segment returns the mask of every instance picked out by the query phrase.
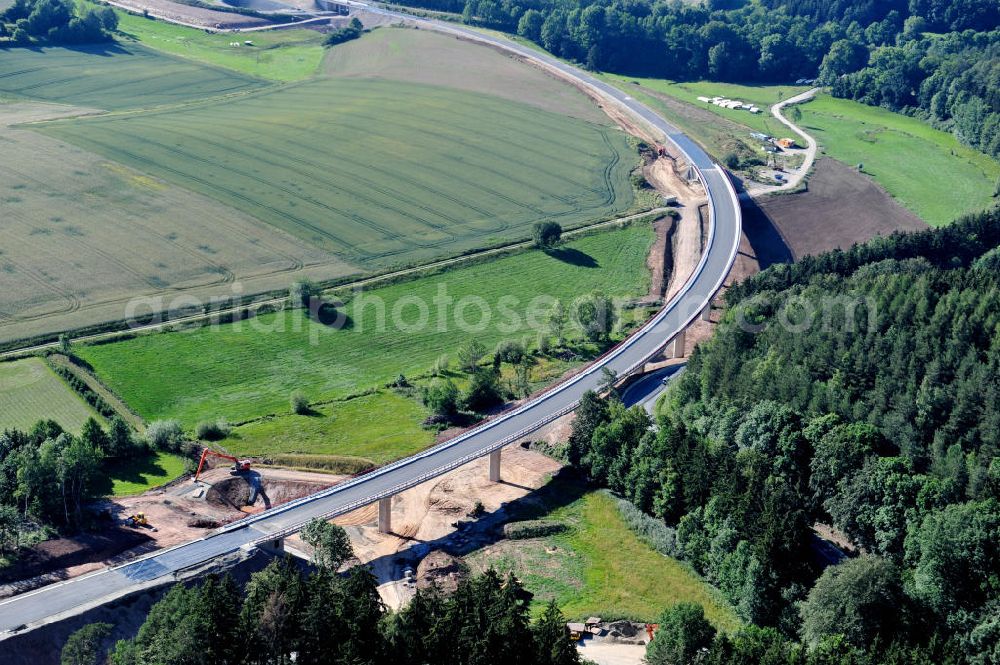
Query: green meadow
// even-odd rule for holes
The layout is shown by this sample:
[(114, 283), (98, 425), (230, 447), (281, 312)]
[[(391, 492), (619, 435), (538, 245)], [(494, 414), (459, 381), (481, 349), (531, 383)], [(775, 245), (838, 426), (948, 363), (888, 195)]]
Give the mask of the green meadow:
[[(323, 35), (317, 31), (308, 29), (265, 31), (258, 31), (243, 35), (227, 33), (211, 33), (118, 11), (120, 32), (123, 38), (174, 55), (237, 71), (247, 75), (275, 81), (291, 81), (307, 78), (316, 72), (325, 52), (322, 45)], [(249, 39), (253, 45), (243, 43)]]
[(495, 546), (479, 550), (466, 558), (475, 570), (492, 566), (502, 572), (512, 571), (535, 596), (534, 607), (536, 611), (551, 599), (555, 599), (564, 615), (579, 621), (589, 616), (626, 617), (641, 621), (655, 621), (665, 608), (680, 602), (696, 602), (704, 607), (706, 617), (719, 629), (732, 632), (741, 625), (731, 607), (721, 600), (713, 589), (681, 562), (664, 556), (639, 539), (622, 518), (614, 499), (604, 492), (588, 490), (575, 482), (557, 478), (532, 497), (535, 505), (513, 507), (517, 519), (539, 519), (564, 525), (565, 532), (541, 538), (502, 541)]
[(962, 214), (987, 208), (995, 199), (993, 195), (1000, 175), (1000, 164), (981, 153), (960, 144), (953, 135), (933, 128), (921, 120), (855, 102), (823, 95), (801, 106), (803, 128), (815, 137), (824, 153), (851, 166), (863, 164), (863, 169), (904, 206), (933, 226), (945, 225)]
[[(76, 353), (92, 365), (98, 376), (146, 420), (176, 418), (189, 427), (202, 420), (224, 417), (236, 424), (271, 414), (288, 414), (290, 392), (300, 390), (314, 403), (341, 398), (385, 385), (401, 373), (411, 376), (426, 373), (441, 354), (452, 354), (464, 342), (475, 337), (490, 350), (500, 340), (535, 335), (526, 325), (532, 299), (541, 295), (570, 301), (597, 288), (612, 296), (634, 296), (646, 293), (650, 276), (644, 263), (654, 235), (649, 224), (640, 224), (577, 239), (550, 253), (533, 250), (374, 289), (348, 299), (343, 309), (350, 317), (342, 330), (313, 321), (301, 310), (284, 311), (226, 325), (146, 335), (114, 343), (80, 347)], [(549, 301), (541, 300), (534, 317), (544, 321)], [(419, 326), (420, 302), (427, 303), (427, 325)], [(452, 305), (435, 306), (435, 298), (450, 298)], [(484, 318), (479, 302), (490, 307), (491, 318)], [(265, 434), (247, 434), (248, 442), (272, 435)], [(445, 312), (444, 324), (439, 324), (439, 312)], [(521, 320), (518, 327), (511, 315)]]
[(128, 108), (148, 108), (249, 91), (263, 87), (267, 82), (232, 70), (196, 63), (132, 43), (118, 42), (68, 48), (58, 47), (16, 48), (3, 49), (0, 59), (0, 99), (30, 99), (107, 110), (118, 110)]
[(60, 424), (68, 432), (79, 433), (86, 420), (91, 417), (102, 420), (95, 411), (39, 358), (28, 358), (20, 360), (0, 363), (0, 430), (8, 428), (28, 430), (42, 419), (51, 419)]

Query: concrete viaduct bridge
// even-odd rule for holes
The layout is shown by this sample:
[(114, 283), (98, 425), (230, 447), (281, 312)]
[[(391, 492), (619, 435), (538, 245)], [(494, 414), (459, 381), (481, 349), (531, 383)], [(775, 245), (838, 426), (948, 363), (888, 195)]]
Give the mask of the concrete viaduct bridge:
[(21, 594), (0, 602), (0, 640), (18, 632), (74, 614), (143, 588), (175, 580), (178, 573), (239, 550), (257, 547), (280, 548), (283, 540), (315, 517), (332, 518), (378, 501), (379, 529), (391, 530), (391, 497), (486, 455), (490, 457), (489, 472), (491, 480), (500, 480), (501, 450), (574, 409), (585, 391), (599, 389), (603, 381), (602, 370), (607, 367), (623, 379), (642, 370), (645, 363), (669, 344), (672, 356), (683, 355), (686, 328), (709, 308), (734, 262), (741, 235), (741, 215), (737, 195), (727, 174), (697, 145), (662, 118), (621, 91), (568, 64), (517, 43), (453, 25), (414, 18), (354, 2), (347, 3), (511, 53), (589, 89), (608, 103), (616, 104), (672, 143), (686, 158), (707, 191), (710, 213), (709, 235), (701, 260), (685, 286), (642, 328), (594, 362), (586, 370), (515, 409), (505, 412), (446, 442), (320, 492), (227, 525), (205, 537), (122, 564)]

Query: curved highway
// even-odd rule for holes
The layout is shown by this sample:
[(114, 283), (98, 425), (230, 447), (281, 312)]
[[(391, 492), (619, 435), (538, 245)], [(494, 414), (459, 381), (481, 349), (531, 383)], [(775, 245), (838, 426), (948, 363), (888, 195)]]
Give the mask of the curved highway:
[(585, 371), (519, 407), (487, 421), (453, 439), (339, 485), (229, 525), (201, 539), (147, 555), (129, 563), (50, 585), (0, 602), (0, 639), (28, 626), (44, 623), (128, 593), (144, 585), (172, 579), (175, 572), (210, 561), (249, 545), (279, 538), (295, 531), (314, 517), (333, 517), (393, 495), (452, 470), (518, 440), (575, 408), (584, 391), (600, 388), (603, 368), (609, 368), (622, 378), (635, 371), (696, 318), (720, 288), (735, 259), (741, 232), (741, 218), (737, 195), (726, 173), (697, 145), (648, 108), (617, 89), (561, 61), (521, 45), (464, 28), (380, 10), (365, 5), (365, 9), (420, 23), (426, 27), (505, 50), (587, 85), (609, 102), (619, 104), (672, 142), (694, 166), (706, 190), (710, 208), (709, 232), (704, 254), (688, 282), (673, 299), (641, 329), (593, 363)]

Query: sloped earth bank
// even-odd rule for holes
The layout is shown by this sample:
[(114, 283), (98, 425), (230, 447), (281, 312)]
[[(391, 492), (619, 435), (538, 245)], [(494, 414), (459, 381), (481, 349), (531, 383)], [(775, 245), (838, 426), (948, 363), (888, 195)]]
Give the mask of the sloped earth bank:
[[(113, 625), (109, 636), (101, 645), (101, 649), (111, 649), (117, 640), (134, 637), (153, 605), (169, 590), (172, 585), (164, 584), (159, 586), (139, 591), (126, 597), (82, 613), (9, 638), (3, 642), (3, 651), (0, 660), (4, 665), (60, 665), (61, 649), (70, 635), (75, 631), (90, 623), (105, 622)], [(248, 557), (234, 557), (213, 562), (210, 566), (199, 570), (200, 574), (186, 577), (183, 583), (192, 584), (200, 582), (204, 573), (231, 574), (236, 582), (242, 586), (247, 582), (251, 574), (263, 569), (273, 558), (260, 550)]]

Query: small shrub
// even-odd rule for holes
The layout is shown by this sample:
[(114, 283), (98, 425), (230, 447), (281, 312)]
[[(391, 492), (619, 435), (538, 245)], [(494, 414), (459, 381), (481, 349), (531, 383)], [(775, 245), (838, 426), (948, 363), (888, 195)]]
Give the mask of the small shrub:
[(551, 343), (549, 335), (548, 335), (543, 332), (539, 332), (538, 336), (537, 345), (538, 352), (543, 355), (549, 354), (551, 347)]
[(473, 375), (468, 388), (462, 397), (462, 406), (468, 410), (480, 413), (484, 412), (503, 403), (504, 399), (499, 383), (500, 373), (493, 368), (476, 371)]
[(459, 364), (462, 370), (470, 374), (475, 372), (486, 353), (485, 347), (477, 340), (473, 339), (462, 345), (458, 350), (457, 354)]
[(195, 432), (198, 439), (208, 441), (216, 441), (224, 439), (231, 433), (231, 427), (223, 418), (216, 421), (203, 421), (197, 424)]
[(535, 223), (532, 228), (532, 236), (535, 247), (541, 249), (547, 249), (555, 246), (561, 240), (562, 228), (558, 223), (549, 221)]
[(290, 405), (292, 413), (298, 415), (303, 415), (309, 413), (309, 401), (303, 393), (299, 391), (293, 391), (290, 396)]
[(395, 379), (386, 386), (388, 388), (407, 388), (412, 387), (411, 383), (407, 379), (404, 374), (399, 374)]
[(448, 418), (456, 413), (459, 399), (459, 390), (451, 380), (445, 379), (434, 379), (423, 392), (422, 399), (424, 404), (436, 415)]
[(441, 354), (435, 362), (432, 368), (432, 373), (436, 376), (441, 376), (448, 372), (450, 361), (448, 354)]
[(321, 293), (321, 289), (311, 281), (307, 280), (301, 280), (293, 283), (289, 291), (289, 299), (290, 305), (294, 308), (304, 308), (308, 309), (313, 299), (319, 297)]
[(473, 508), (468, 514), (469, 517), (478, 518), (484, 515), (486, 511), (484, 504), (480, 501), (476, 501)]
[(521, 363), (526, 354), (525, 346), (519, 341), (515, 340), (504, 340), (498, 343), (495, 352), (495, 358), (498, 362), (502, 362), (514, 365)]
[(508, 523), (504, 527), (504, 534), (506, 538), (513, 540), (540, 538), (561, 533), (567, 530), (568, 527), (562, 523), (538, 520), (528, 520)]
[(641, 169), (638, 169), (632, 173), (630, 178), (632, 186), (636, 189), (640, 190), (647, 189), (652, 189), (652, 185), (648, 181)]
[(178, 421), (174, 420), (162, 420), (150, 423), (146, 430), (146, 437), (149, 443), (153, 448), (163, 450), (176, 450), (183, 441), (183, 431)]

